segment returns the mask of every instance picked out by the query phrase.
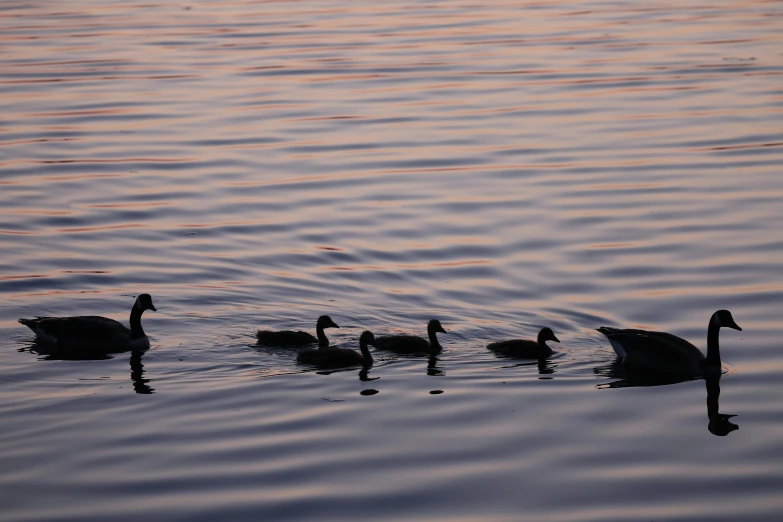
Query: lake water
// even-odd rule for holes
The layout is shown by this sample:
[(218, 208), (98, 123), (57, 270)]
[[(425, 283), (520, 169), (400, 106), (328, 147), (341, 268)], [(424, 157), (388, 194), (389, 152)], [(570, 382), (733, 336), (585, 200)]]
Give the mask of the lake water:
[[(260, 520), (755, 521), (783, 520), (783, 1), (521, 2), (288, 2), (202, 1), (142, 4), (114, 1), (8, 2), (0, 10), (0, 520), (17, 521)], [(607, 325), (666, 330), (705, 348), (708, 317), (717, 309), (729, 308), (743, 331), (724, 330), (720, 342), (726, 372), (718, 383), (699, 380), (662, 385), (627, 380), (611, 366), (615, 354), (596, 327)], [(423, 333), (428, 318), (442, 320), (444, 352), (434, 359), (379, 354), (371, 371), (318, 372), (296, 364), (294, 351), (256, 347), (256, 328), (312, 330), (320, 314), (329, 314), (342, 328), (327, 330), (334, 344), (355, 348), (361, 331)], [(158, 309), (142, 318), (152, 350), (100, 360), (68, 360), (43, 353), (17, 318), (38, 315), (105, 315), (125, 322), (136, 294), (150, 292)], [(487, 341), (532, 336), (547, 324), (562, 341), (546, 363), (499, 359), (485, 349)], [(707, 410), (727, 414), (738, 416), (710, 423)]]

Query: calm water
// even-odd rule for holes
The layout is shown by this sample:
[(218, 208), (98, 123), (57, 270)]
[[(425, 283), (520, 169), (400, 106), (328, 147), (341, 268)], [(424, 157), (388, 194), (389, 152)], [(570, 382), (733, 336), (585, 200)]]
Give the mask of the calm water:
[[(783, 1), (615, 2), (285, 2), (205, 1), (151, 4), (104, 1), (8, 2), (0, 7), (0, 519), (9, 521), (266, 520), (721, 521), (780, 520), (783, 515), (783, 204)], [(612, 370), (613, 350), (594, 328), (610, 324), (661, 329), (686, 337), (704, 350), (708, 317), (718, 308), (729, 308), (744, 332), (723, 331), (721, 347), (727, 372), (717, 384), (700, 380), (645, 388)], [(429, 317), (442, 319), (444, 351), (436, 360), (381, 355), (366, 376), (354, 369), (324, 375), (294, 364), (294, 352), (254, 347), (255, 328), (313, 329), (317, 315), (329, 313), (342, 328), (327, 332), (341, 346), (355, 347), (360, 332), (422, 332)], [(122, 354), (99, 361), (58, 360), (36, 352), (31, 333), (15, 321), (25, 316), (99, 314), (126, 321), (135, 294), (151, 292), (159, 311), (143, 316), (153, 347), (141, 357)], [(485, 350), (486, 341), (533, 335), (548, 324), (563, 342), (547, 364), (500, 359)], [(708, 426), (708, 405), (733, 416), (729, 424)]]

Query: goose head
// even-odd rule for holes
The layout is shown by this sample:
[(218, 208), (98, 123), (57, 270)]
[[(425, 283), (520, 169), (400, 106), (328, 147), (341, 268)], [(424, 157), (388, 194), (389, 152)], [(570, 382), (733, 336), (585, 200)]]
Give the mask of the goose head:
[(323, 315), (318, 318), (316, 327), (321, 329), (328, 328), (340, 328), (328, 315)]
[(546, 341), (551, 341), (559, 343), (559, 339), (557, 338), (551, 328), (547, 327), (543, 327), (539, 332), (538, 339), (539, 343)]
[(734, 320), (731, 314), (728, 310), (717, 310), (713, 315), (711, 319), (711, 323), (719, 327), (726, 327), (741, 331), (742, 329)]
[(373, 346), (377, 348), (376, 340), (373, 333), (369, 331), (364, 331), (361, 335), (359, 340), (360, 342), (360, 346)]
[(436, 332), (447, 333), (447, 331), (442, 327), (440, 322), (436, 319), (433, 319), (429, 321), (427, 329), (428, 333), (432, 334)]
[(152, 301), (150, 294), (140, 294), (137, 298), (134, 306), (142, 311), (147, 310), (157, 311)]

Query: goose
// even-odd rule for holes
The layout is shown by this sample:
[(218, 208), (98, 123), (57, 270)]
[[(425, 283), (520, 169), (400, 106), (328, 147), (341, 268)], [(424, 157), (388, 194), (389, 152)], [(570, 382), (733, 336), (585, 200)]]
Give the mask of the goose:
[(718, 341), (720, 327), (726, 327), (741, 331), (728, 310), (718, 310), (711, 317), (708, 328), (707, 339), (707, 357), (701, 351), (688, 341), (669, 333), (630, 329), (620, 329), (609, 327), (603, 327), (596, 329), (606, 336), (624, 366), (630, 369), (656, 373), (695, 375), (720, 372), (721, 364)]
[(361, 365), (368, 369), (373, 363), (373, 359), (368, 349), (368, 345), (377, 346), (375, 338), (371, 331), (366, 331), (361, 334), (359, 341), (361, 354), (351, 349), (334, 347), (330, 347), (315, 349), (307, 349), (300, 352), (297, 357), (297, 362), (322, 367), (339, 367)]
[(340, 328), (328, 315), (323, 315), (318, 318), (316, 325), (316, 331), (317, 337), (303, 331), (278, 331), (258, 330), (256, 335), (258, 340), (258, 344), (267, 346), (288, 347), (302, 347), (318, 343), (320, 348), (324, 348), (329, 346), (329, 341), (324, 332), (324, 328)]
[(496, 353), (508, 356), (522, 358), (534, 358), (542, 359), (551, 355), (553, 351), (546, 343), (546, 341), (560, 342), (553, 332), (550, 327), (544, 327), (538, 332), (537, 341), (518, 339), (509, 340), (490, 343), (487, 348)]
[(130, 330), (119, 322), (108, 318), (97, 316), (49, 317), (37, 317), (33, 319), (20, 318), (19, 322), (32, 330), (40, 340), (66, 347), (80, 348), (85, 350), (112, 353), (131, 350), (147, 350), (151, 345), (141, 325), (141, 316), (145, 310), (157, 311), (149, 294), (140, 294), (136, 299), (130, 314)]
[(423, 353), (434, 355), (441, 352), (442, 347), (438, 341), (436, 334), (438, 332), (447, 333), (440, 323), (437, 319), (433, 319), (428, 322), (427, 328), (429, 341), (418, 336), (410, 335), (401, 335), (381, 336), (376, 339), (378, 348), (382, 350), (387, 350), (402, 354)]

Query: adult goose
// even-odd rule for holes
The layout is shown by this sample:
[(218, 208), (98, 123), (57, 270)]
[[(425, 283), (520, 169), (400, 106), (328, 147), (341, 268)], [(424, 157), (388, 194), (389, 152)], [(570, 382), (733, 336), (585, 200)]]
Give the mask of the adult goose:
[(359, 341), (360, 347), (360, 352), (351, 349), (334, 347), (328, 347), (316, 349), (307, 349), (300, 352), (297, 357), (297, 362), (320, 367), (332, 368), (361, 365), (365, 368), (369, 368), (373, 363), (373, 359), (369, 351), (368, 345), (376, 346), (376, 339), (370, 331), (366, 331), (361, 334)]
[(706, 358), (701, 351), (686, 340), (668, 333), (631, 329), (620, 329), (608, 327), (598, 328), (608, 339), (623, 365), (630, 369), (648, 372), (697, 376), (720, 371), (721, 365), (718, 340), (720, 327), (726, 327), (741, 331), (728, 310), (718, 310), (712, 316), (709, 323), (707, 337), (707, 353)]
[(108, 353), (114, 353), (131, 350), (146, 350), (151, 345), (141, 325), (141, 316), (145, 310), (157, 311), (149, 294), (141, 294), (136, 299), (130, 314), (130, 330), (119, 322), (108, 318), (97, 316), (49, 317), (37, 317), (33, 319), (19, 319), (20, 323), (27, 326), (36, 334), (38, 339), (47, 342), (56, 344), (63, 347)]
[(316, 331), (317, 337), (303, 331), (275, 331), (261, 330), (257, 331), (258, 344), (266, 346), (289, 347), (288, 348), (309, 346), (317, 343), (321, 349), (329, 346), (329, 341), (324, 332), (324, 328), (340, 328), (328, 315), (323, 315), (318, 318), (316, 325)]
[(546, 341), (560, 342), (553, 332), (550, 327), (544, 327), (539, 332), (536, 341), (531, 340), (517, 339), (490, 343), (487, 348), (496, 353), (512, 357), (523, 358), (543, 359), (551, 355), (553, 351), (546, 343)]
[(410, 335), (401, 335), (381, 336), (376, 339), (378, 348), (382, 350), (387, 350), (402, 354), (425, 353), (432, 355), (440, 353), (442, 348), (437, 338), (436, 332), (447, 333), (438, 320), (433, 319), (428, 322), (427, 330), (429, 341), (418, 336)]

